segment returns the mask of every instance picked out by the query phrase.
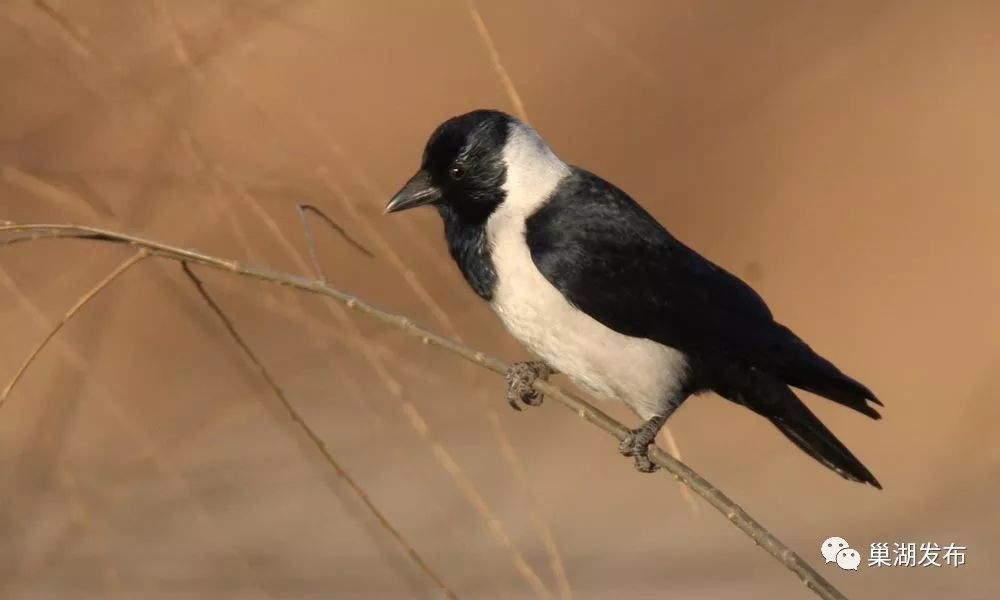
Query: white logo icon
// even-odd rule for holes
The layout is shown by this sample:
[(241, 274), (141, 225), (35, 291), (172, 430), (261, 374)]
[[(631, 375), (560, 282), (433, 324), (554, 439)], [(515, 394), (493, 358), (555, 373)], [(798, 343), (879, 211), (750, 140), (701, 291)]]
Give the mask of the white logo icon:
[(824, 541), (821, 547), (821, 551), (826, 563), (837, 562), (837, 555), (840, 551), (849, 547), (847, 541), (839, 537), (831, 537)]
[(841, 568), (845, 570), (853, 570), (857, 571), (861, 561), (861, 557), (859, 552), (851, 548), (847, 547), (840, 550), (836, 556), (836, 564)]

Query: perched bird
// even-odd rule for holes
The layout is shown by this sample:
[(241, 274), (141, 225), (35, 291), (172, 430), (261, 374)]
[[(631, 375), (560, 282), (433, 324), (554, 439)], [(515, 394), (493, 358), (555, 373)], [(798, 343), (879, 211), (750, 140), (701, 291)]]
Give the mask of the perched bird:
[(656, 470), (646, 452), (669, 416), (691, 395), (711, 391), (768, 419), (799, 448), (846, 479), (882, 487), (869, 470), (831, 433), (795, 394), (791, 387), (815, 393), (876, 419), (881, 416), (869, 403), (881, 404), (867, 387), (843, 373), (775, 319), (765, 302), (750, 286), (680, 242), (626, 193), (593, 173), (562, 161), (530, 126), (501, 111), (478, 110), (446, 120), (430, 135), (419, 170), (386, 205), (387, 214), (432, 204), (442, 217), (449, 251), (474, 292), (488, 302), (510, 332), (540, 359), (513, 364), (507, 374), (509, 402), (536, 405), (542, 400), (532, 387), (535, 379), (561, 372), (598, 397), (623, 402), (645, 422), (629, 434), (619, 449), (643, 472)]

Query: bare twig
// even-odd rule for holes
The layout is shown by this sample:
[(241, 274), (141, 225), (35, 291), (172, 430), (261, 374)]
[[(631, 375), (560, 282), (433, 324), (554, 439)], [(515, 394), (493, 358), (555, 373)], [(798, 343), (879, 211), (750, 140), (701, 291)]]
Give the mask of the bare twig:
[(74, 316), (81, 309), (87, 304), (102, 290), (108, 286), (118, 277), (134, 265), (148, 256), (149, 252), (146, 248), (140, 248), (137, 252), (124, 261), (86, 293), (65, 313), (63, 317), (47, 334), (27, 357), (0, 394), (0, 406), (1, 408), (12, 390), (35, 359), (48, 343)]
[[(572, 593), (559, 551), (550, 527), (545, 521), (537, 505), (537, 498), (494, 408), (487, 411), (503, 456), (510, 464), (519, 481), (521, 488), (529, 500), (532, 522), (542, 539), (562, 600), (571, 600)], [(470, 481), (462, 473), (443, 447), (439, 450), (432, 445), (432, 450), (442, 465), (452, 476), (454, 481), (484, 518), (491, 530), (499, 534), (494, 538), (511, 552), (515, 567), (541, 597), (550, 597), (549, 592), (530, 568), (503, 529)], [(379, 243), (387, 258), (431, 310), (441, 325), (458, 341), (462, 341), (453, 322), (422, 286), (400, 256), (378, 230), (362, 218), (361, 223), (367, 225), (374, 240)], [(317, 277), (325, 280), (303, 210), (307, 209), (317, 213), (333, 228), (355, 245), (343, 229), (317, 208), (310, 205), (299, 205), (307, 248), (314, 264), (314, 271)], [(414, 405), (407, 403), (403, 407), (413, 426), (423, 421)], [(467, 383), (473, 383), (475, 366), (468, 364)], [(431, 438), (424, 434), (425, 428), (416, 428), (425, 440), (431, 443)]]
[[(433, 455), (452, 478), (454, 483), (484, 519), (497, 542), (511, 553), (513, 566), (540, 598), (548, 598), (552, 597), (545, 585), (512, 542), (503, 525), (496, 517), (481, 495), (447, 450), (431, 436), (429, 428), (416, 406), (399, 397), (404, 414), (408, 417), (411, 425), (430, 447)], [(303, 206), (299, 205), (299, 211), (303, 222), (305, 239), (316, 277), (325, 281), (325, 277), (317, 255), (303, 211)], [(384, 363), (380, 356), (372, 353), (365, 357), (376, 371), (384, 370)], [(379, 234), (374, 238), (384, 242), (387, 253), (394, 265), (403, 265), (402, 261)], [(343, 230), (316, 207), (307, 206), (323, 217), (332, 226), (346, 235)], [(387, 376), (383, 380), (391, 394), (398, 389), (399, 385), (389, 385), (391, 380)], [(445, 327), (455, 329), (445, 314), (440, 320)]]
[[(361, 344), (359, 348), (361, 355), (375, 372), (377, 378), (391, 396), (396, 399), (407, 413), (419, 414), (417, 407), (403, 399), (403, 385), (397, 380), (379, 354), (368, 344)], [(266, 213), (257, 201), (231, 178), (230, 183), (237, 188), (237, 192), (248, 200), (249, 207), (273, 233), (275, 238), (300, 269), (307, 270), (309, 266), (271, 216)], [(519, 554), (513, 546), (509, 545), (516, 570), (537, 593), (541, 580), (526, 562), (518, 559)], [(348, 317), (343, 307), (339, 305), (330, 306), (331, 315), (360, 340), (363, 336), (354, 321)], [(469, 489), (476, 490), (466, 478), (464, 485), (460, 480), (453, 478), (456, 484), (474, 506), (482, 500), (480, 495), (467, 493)], [(450, 473), (460, 468), (455, 461), (439, 452), (434, 452), (435, 457), (445, 470)], [(504, 526), (495, 520), (490, 525), (491, 529)], [(542, 583), (540, 588), (545, 591), (544, 597), (550, 596)], [(326, 283), (321, 279), (313, 280), (321, 284)], [(410, 423), (416, 430), (415, 423), (411, 418)], [(348, 303), (347, 308), (354, 308)], [(225, 174), (220, 168), (219, 173)]]
[(201, 67), (192, 57), (183, 38), (181, 31), (174, 19), (172, 14), (162, 0), (152, 0), (151, 5), (154, 13), (162, 19), (165, 24), (171, 43), (176, 60), (191, 72), (194, 80), (200, 84), (204, 84), (207, 78)]
[(311, 211), (325, 221), (333, 230), (337, 232), (354, 248), (369, 258), (375, 258), (375, 255), (367, 248), (348, 234), (346, 230), (335, 222), (320, 209), (310, 204), (299, 204), (297, 207), (302, 224), (304, 235), (314, 270), (318, 277), (326, 279), (318, 259), (313, 240), (306, 213)]
[[(283, 96), (280, 103), (285, 112), (289, 112), (298, 117), (297, 122), (305, 133), (311, 134), (326, 147), (328, 151), (346, 166), (351, 175), (370, 196), (377, 201), (384, 200), (386, 194), (378, 190), (372, 180), (361, 168), (344, 148), (326, 132), (322, 121), (303, 104), (294, 98)], [(285, 132), (291, 128), (285, 123), (275, 123), (274, 113), (258, 95), (224, 69), (216, 69), (212, 76), (235, 90), (249, 106), (260, 116), (262, 121), (273, 124), (278, 132)], [(169, 5), (159, 0), (153, 0), (158, 3), (155, 10), (162, 15), (176, 44), (181, 44), (184, 57), (191, 55), (184, 42), (182, 29), (177, 21), (170, 15)], [(417, 282), (405, 270), (402, 275), (421, 300), (440, 318), (443, 313), (437, 310), (436, 303)], [(259, 60), (252, 56), (253, 46), (249, 44), (239, 44), (238, 47), (247, 59)], [(372, 229), (365, 219), (356, 214), (357, 208), (345, 200), (348, 196), (342, 195), (353, 215), (363, 224)], [(249, 192), (244, 191), (240, 195), (251, 204), (257, 202)], [(414, 240), (424, 251), (428, 250), (423, 238), (418, 237)], [(320, 176), (328, 170), (325, 166), (319, 165), (316, 170)], [(190, 62), (179, 57), (180, 62), (192, 71)], [(233, 39), (239, 33), (239, 37), (245, 37), (245, 32), (230, 32)], [(413, 226), (404, 220), (402, 226), (409, 229)]]
[(44, 201), (75, 210), (82, 205), (98, 216), (104, 217), (113, 215), (110, 208), (82, 197), (72, 191), (56, 185), (37, 174), (28, 172), (12, 165), (5, 165), (0, 168), (0, 178), (12, 185)]
[(182, 270), (192, 282), (201, 297), (221, 321), (231, 337), (254, 365), (290, 418), (303, 432), (323, 458), (365, 506), (383, 528), (402, 548), (418, 568), (426, 574), (443, 592), (447, 598), (457, 600), (457, 596), (442, 579), (426, 562), (402, 534), (374, 504), (367, 494), (336, 459), (320, 436), (306, 423), (277, 382), (236, 329), (233, 323), (206, 289), (203, 282), (190, 268), (186, 261), (181, 261)]
[(74, 51), (82, 56), (90, 58), (92, 55), (89, 46), (86, 41), (89, 36), (87, 30), (79, 26), (59, 11), (43, 0), (34, 0), (33, 4), (44, 14), (52, 20), (66, 37)]
[[(668, 452), (677, 459), (682, 460), (680, 449), (670, 428), (665, 426), (661, 429), (661, 433), (666, 443)], [(685, 485), (681, 482), (678, 482), (682, 496), (694, 512), (700, 512), (700, 507), (696, 500), (693, 496), (690, 488)]]
[[(474, 0), (465, 0), (470, 16), (487, 51), (491, 65), (510, 101), (513, 106), (515, 114), (523, 121), (528, 122), (529, 120), (522, 98), (502, 61), (496, 44)], [(553, 538), (546, 523), (542, 520), (537, 508), (533, 508), (535, 524), (541, 533), (552, 564), (553, 572), (560, 587), (561, 596), (564, 600), (573, 596)], [(671, 451), (679, 458), (679, 451), (668, 428), (664, 426), (664, 433), (667, 437)], [(682, 494), (693, 510), (697, 511), (697, 505), (693, 501), (689, 489), (681, 485)], [(497, 420), (495, 426), (501, 446), (509, 443), (501, 426)], [(504, 456), (510, 461), (516, 473), (520, 471), (515, 454), (504, 451)], [(530, 497), (532, 495), (529, 482), (522, 477), (522, 484)]]
[(415, 430), (429, 444), (434, 455), (487, 523), (497, 542), (509, 551), (515, 568), (529, 584), (538, 597), (551, 600), (553, 597), (545, 585), (516, 547), (500, 521), (481, 495), (461, 469), (452, 456), (432, 435), (428, 425), (412, 403), (404, 403), (402, 408)]
[(513, 82), (502, 63), (495, 43), (476, 5), (474, 0), (465, 0), (472, 20), (476, 27), (477, 32), (483, 41), (489, 54), (491, 64), (498, 76), (514, 108), (514, 112), (521, 120), (528, 122), (528, 117), (524, 104)]
[[(514, 107), (514, 111), (522, 121), (528, 122), (528, 118), (524, 104), (514, 84), (502, 62), (498, 49), (474, 0), (465, 0), (472, 20), (488, 52), (492, 66), (510, 100)], [(679, 449), (668, 427), (663, 427), (664, 435), (671, 451), (676, 457), (680, 458)], [(693, 510), (698, 511), (697, 504), (694, 503), (689, 490), (682, 485), (682, 494)]]
[(529, 502), (534, 525), (541, 535), (543, 546), (549, 557), (551, 569), (556, 580), (561, 600), (571, 600), (573, 596), (572, 589), (557, 545), (554, 537), (538, 506), (537, 493), (532, 485), (514, 448), (502, 425), (497, 411), (491, 410), (488, 415), (503, 456), (511, 466), (517, 480)]
[[(15, 224), (0, 226), (0, 236), (14, 234), (16, 239), (39, 239), (52, 238), (85, 239), (119, 243), (147, 249), (151, 254), (173, 260), (190, 262), (291, 288), (332, 298), (352, 309), (419, 339), (426, 344), (436, 346), (496, 373), (504, 373), (508, 366), (502, 361), (419, 327), (406, 317), (380, 309), (323, 281), (243, 263), (123, 233), (85, 226), (62, 224)], [(654, 445), (649, 452), (650, 459), (678, 480), (682, 481), (779, 562), (798, 576), (803, 583), (821, 598), (842, 600), (846, 597), (792, 550), (779, 540), (726, 495), (694, 471)], [(581, 418), (621, 441), (630, 431), (622, 424), (581, 398), (545, 381), (539, 380), (533, 385), (537, 390), (577, 413)]]
[[(490, 410), (488, 414), (503, 456), (508, 462), (517, 477), (523, 491), (531, 504), (532, 520), (542, 539), (562, 600), (572, 599), (572, 591), (554, 537), (537, 504), (537, 496), (530, 482), (525, 475), (519, 459), (512, 449), (508, 435), (498, 418), (495, 410)], [(510, 101), (517, 116), (526, 123), (529, 119), (522, 98), (503, 64), (496, 44), (474, 0), (465, 0), (469, 15), (489, 56), (490, 63)], [(461, 341), (454, 327), (450, 327), (452, 336)], [(447, 325), (451, 322), (441, 321)]]
[[(211, 510), (200, 501), (185, 478), (174, 466), (147, 429), (138, 421), (133, 418), (127, 406), (122, 405), (100, 380), (90, 377), (88, 387), (107, 413), (138, 451), (134, 453), (135, 459), (151, 465), (170, 485), (195, 517), (199, 530), (205, 530), (202, 540), (216, 551), (224, 553), (245, 573), (247, 580), (265, 597), (274, 597), (263, 584), (258, 570), (253, 567), (250, 560), (237, 545), (225, 543), (226, 536), (222, 535)], [(8, 275), (4, 269), (0, 269), (0, 284), (9, 296), (15, 298), (23, 311), (39, 329), (46, 330), (49, 326), (49, 320)], [(91, 369), (89, 359), (78, 351), (76, 347), (64, 338), (55, 337), (51, 341), (49, 347), (80, 374), (89, 373)]]

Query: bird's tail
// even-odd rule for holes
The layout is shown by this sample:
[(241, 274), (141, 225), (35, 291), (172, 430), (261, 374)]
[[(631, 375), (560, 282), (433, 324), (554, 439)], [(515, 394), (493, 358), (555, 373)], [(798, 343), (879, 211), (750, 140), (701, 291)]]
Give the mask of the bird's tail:
[(784, 409), (778, 414), (768, 414), (764, 415), (790, 440), (812, 457), (846, 479), (869, 484), (881, 490), (881, 485), (872, 473), (835, 436), (790, 389), (786, 388), (789, 396), (782, 404)]

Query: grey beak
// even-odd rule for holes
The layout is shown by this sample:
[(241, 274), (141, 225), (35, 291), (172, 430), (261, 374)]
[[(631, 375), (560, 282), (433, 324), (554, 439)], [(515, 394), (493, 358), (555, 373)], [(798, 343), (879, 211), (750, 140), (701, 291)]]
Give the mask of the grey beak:
[(442, 195), (441, 190), (434, 185), (428, 172), (420, 170), (394, 195), (385, 208), (385, 214), (406, 210), (438, 201)]

